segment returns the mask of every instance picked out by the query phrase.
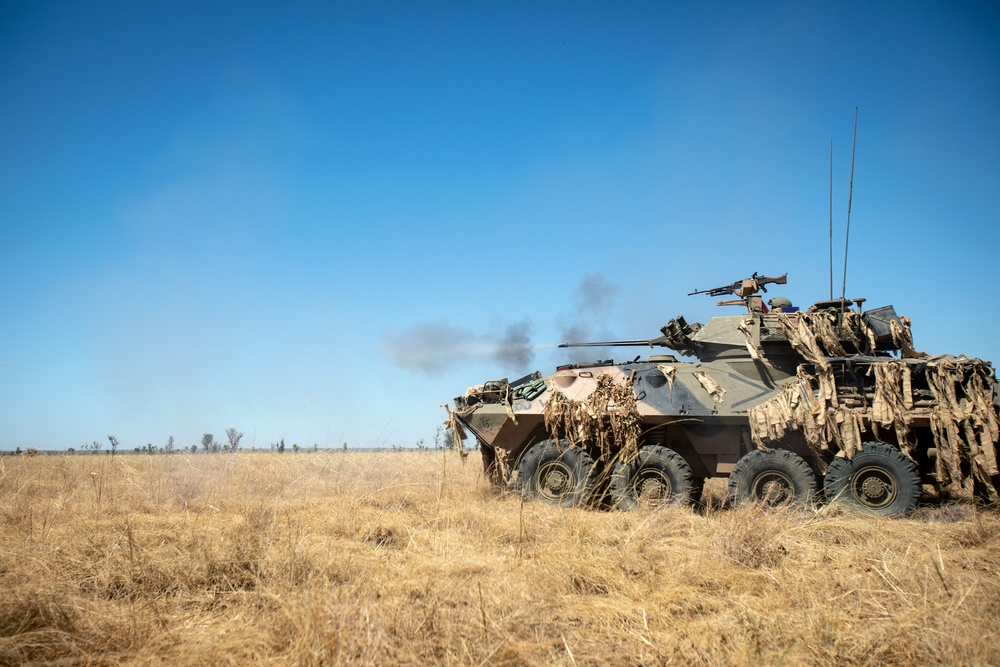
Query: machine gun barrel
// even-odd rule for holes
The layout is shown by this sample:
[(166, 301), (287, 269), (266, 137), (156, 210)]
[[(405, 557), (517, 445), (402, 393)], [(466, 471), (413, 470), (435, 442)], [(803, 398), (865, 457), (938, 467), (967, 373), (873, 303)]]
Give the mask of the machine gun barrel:
[(730, 285), (723, 286), (702, 290), (695, 290), (688, 294), (688, 296), (699, 294), (707, 294), (711, 296), (721, 296), (734, 293), (739, 290), (742, 281), (738, 281)]

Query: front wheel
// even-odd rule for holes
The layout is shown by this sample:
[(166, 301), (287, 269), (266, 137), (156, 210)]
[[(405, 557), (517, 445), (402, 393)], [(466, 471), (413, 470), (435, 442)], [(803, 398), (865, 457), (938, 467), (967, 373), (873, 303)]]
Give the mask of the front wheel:
[(537, 499), (550, 504), (567, 507), (583, 505), (590, 500), (594, 485), (594, 461), (585, 451), (579, 448), (558, 445), (555, 440), (545, 440), (534, 445), (523, 455), (518, 466), (516, 485), (525, 499)]
[(618, 462), (613, 469), (609, 490), (612, 499), (618, 509), (629, 510), (638, 506), (689, 505), (694, 501), (697, 487), (690, 466), (682, 456), (673, 450), (662, 446), (646, 446), (639, 449), (637, 457), (630, 463)]
[(792, 502), (808, 502), (817, 492), (817, 481), (811, 467), (802, 457), (792, 451), (781, 449), (772, 449), (767, 451), (752, 450), (738, 461), (729, 479), (729, 492), (732, 503), (737, 506), (747, 502), (758, 502), (770, 505), (775, 505)]
[(899, 450), (882, 442), (865, 442), (861, 451), (850, 460), (838, 457), (829, 466), (824, 483), (824, 494), (829, 501), (840, 500), (878, 514), (889, 516), (906, 514), (916, 508), (922, 491), (920, 477), (916, 465)]

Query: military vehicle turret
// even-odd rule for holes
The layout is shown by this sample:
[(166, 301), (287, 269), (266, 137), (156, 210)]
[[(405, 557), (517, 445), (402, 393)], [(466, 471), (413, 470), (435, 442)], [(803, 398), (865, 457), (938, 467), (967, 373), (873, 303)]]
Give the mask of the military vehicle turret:
[(624, 510), (640, 505), (696, 502), (706, 478), (727, 476), (732, 503), (839, 500), (882, 515), (901, 515), (914, 509), (921, 497), (977, 497), (996, 502), (1000, 485), (997, 463), (1000, 393), (991, 363), (962, 356), (929, 356), (914, 349), (908, 318), (898, 316), (892, 306), (863, 310), (864, 299), (820, 301), (801, 311), (781, 296), (764, 303), (766, 285), (785, 284), (787, 278), (757, 276), (694, 294), (737, 297), (717, 303), (741, 306), (744, 312), (711, 318), (704, 326), (675, 317), (652, 339), (560, 344), (571, 346), (668, 348), (679, 355), (657, 354), (624, 362), (608, 360), (562, 365), (545, 378), (536, 372), (513, 381), (502, 379), (469, 388), (448, 413), (458, 441), (469, 432), (480, 443), (486, 475), (498, 486), (512, 485), (526, 497), (560, 505), (611, 505)]

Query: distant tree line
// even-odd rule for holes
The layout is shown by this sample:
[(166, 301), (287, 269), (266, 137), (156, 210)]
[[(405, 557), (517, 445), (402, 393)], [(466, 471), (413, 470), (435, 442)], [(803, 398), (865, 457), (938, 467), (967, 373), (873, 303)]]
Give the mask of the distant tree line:
[[(169, 436), (165, 444), (159, 447), (150, 443), (132, 448), (134, 453), (151, 454), (194, 453), (234, 453), (242, 449), (241, 443), (244, 433), (235, 428), (228, 428), (226, 432), (226, 442), (217, 442), (213, 434), (207, 433), (202, 436), (200, 446), (195, 444), (177, 446), (173, 436)], [(79, 449), (81, 453), (117, 455), (121, 442), (115, 434), (107, 435), (109, 446), (106, 450), (102, 443), (96, 440), (82, 445)], [(435, 450), (452, 450), (456, 448), (452, 431), (441, 424), (435, 433), (433, 440)], [(320, 451), (319, 445), (314, 444), (310, 447), (303, 447), (296, 443), (287, 446), (283, 437), (277, 442), (270, 443), (269, 450), (281, 454), (288, 450), (294, 453)], [(33, 455), (44, 453), (35, 448), (22, 449), (18, 446), (15, 451), (7, 453), (14, 455)], [(413, 448), (397, 445), (372, 448), (378, 450), (407, 451)], [(416, 450), (425, 451), (430, 449), (422, 438), (416, 442)], [(344, 442), (338, 447), (325, 449), (348, 451), (348, 442)], [(71, 447), (66, 450), (67, 453), (77, 453), (77, 448)], [(251, 452), (262, 451), (256, 447), (250, 447)], [(474, 443), (472, 449), (478, 448)]]

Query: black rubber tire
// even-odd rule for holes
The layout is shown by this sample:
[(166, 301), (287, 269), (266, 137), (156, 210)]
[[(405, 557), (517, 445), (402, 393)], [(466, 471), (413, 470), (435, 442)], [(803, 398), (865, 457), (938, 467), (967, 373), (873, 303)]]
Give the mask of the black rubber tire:
[(503, 488), (504, 477), (495, 453), (492, 447), (483, 446), (480, 448), (483, 462), (484, 475), (494, 489), (499, 490)]
[(696, 483), (690, 466), (682, 456), (673, 450), (663, 446), (651, 445), (641, 447), (636, 458), (630, 463), (619, 461), (613, 469), (609, 486), (609, 494), (616, 507), (621, 510), (630, 510), (639, 506), (654, 507), (669, 505), (690, 505), (696, 498)]
[(922, 493), (921, 479), (916, 465), (898, 449), (882, 442), (865, 442), (862, 447), (862, 451), (849, 460), (837, 456), (830, 464), (824, 482), (824, 494), (828, 501), (838, 500), (868, 511), (885, 516), (905, 515), (915, 509)]
[(536, 499), (549, 504), (566, 507), (580, 506), (590, 502), (595, 483), (594, 476), (594, 462), (587, 452), (579, 448), (571, 448), (565, 444), (557, 445), (554, 440), (545, 440), (534, 445), (523, 455), (518, 465), (518, 472), (516, 486), (526, 500)]
[(818, 486), (815, 474), (809, 464), (799, 455), (789, 450), (781, 449), (773, 449), (766, 451), (755, 449), (746, 454), (737, 462), (729, 479), (729, 496), (734, 507), (749, 502), (756, 502), (772, 505), (794, 502), (807, 503), (816, 495)]

